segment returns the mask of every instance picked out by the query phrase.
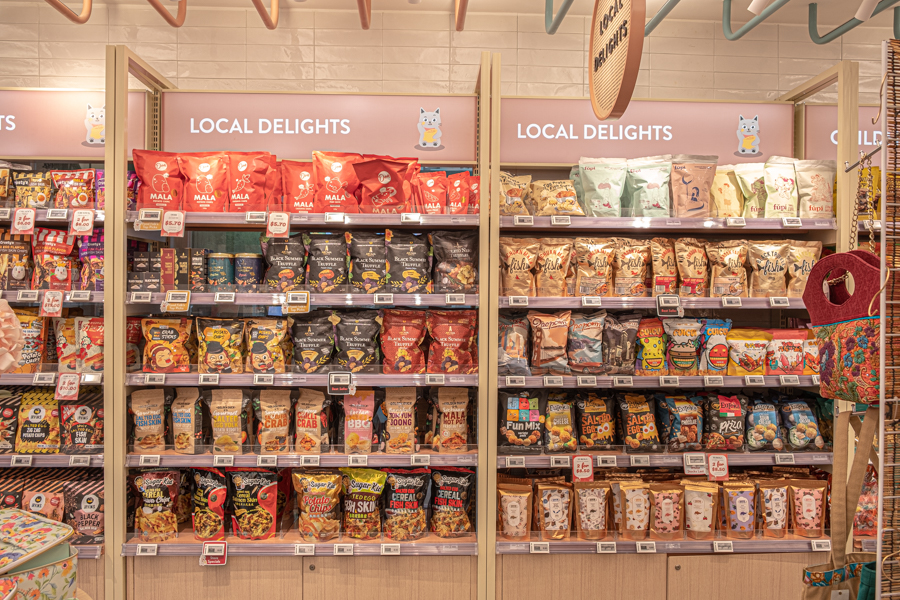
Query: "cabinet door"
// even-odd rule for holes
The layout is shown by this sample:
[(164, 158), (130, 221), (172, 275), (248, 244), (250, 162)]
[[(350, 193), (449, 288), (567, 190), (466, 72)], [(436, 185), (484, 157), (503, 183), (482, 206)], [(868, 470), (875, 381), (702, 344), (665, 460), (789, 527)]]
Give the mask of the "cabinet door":
[(697, 598), (729, 597), (735, 594), (743, 595), (749, 591), (754, 597), (767, 598), (802, 598), (802, 569), (810, 565), (821, 564), (828, 557), (827, 553), (778, 553), (772, 554), (699, 555), (682, 556), (674, 555), (668, 556), (667, 600), (693, 600)]

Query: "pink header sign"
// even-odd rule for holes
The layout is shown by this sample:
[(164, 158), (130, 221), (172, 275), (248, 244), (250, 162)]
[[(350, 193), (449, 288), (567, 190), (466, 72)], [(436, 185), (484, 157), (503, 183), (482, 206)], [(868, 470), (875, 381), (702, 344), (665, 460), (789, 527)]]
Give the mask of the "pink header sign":
[(791, 104), (766, 103), (687, 102), (665, 101), (632, 101), (621, 119), (614, 121), (597, 121), (588, 99), (503, 98), (501, 104), (500, 163), (505, 164), (576, 164), (581, 156), (629, 158), (665, 154), (689, 154), (718, 155), (720, 164), (744, 162), (760, 162), (773, 155), (790, 156), (792, 152), (793, 110)]
[[(837, 160), (837, 134), (838, 112), (837, 106), (827, 105), (807, 105), (805, 112), (805, 126), (804, 130), (805, 146), (805, 158), (813, 160)], [(868, 152), (874, 149), (881, 141), (881, 123), (872, 124), (872, 120), (878, 113), (878, 107), (859, 107), (859, 123), (858, 140), (859, 150)]]
[[(99, 161), (105, 157), (105, 91), (86, 91), (43, 89), (0, 90), (0, 158), (13, 159), (54, 158), (79, 159)], [(128, 115), (129, 129), (128, 135), (129, 155), (132, 148), (143, 148), (145, 144), (146, 110), (146, 92), (130, 92), (129, 97)]]
[(474, 162), (476, 158), (476, 96), (341, 95), (313, 94), (164, 92), (162, 109), (162, 149), (172, 152), (227, 150), (238, 151), (266, 150), (282, 158), (309, 160), (314, 150), (353, 152), (418, 158), (424, 161), (457, 161)]

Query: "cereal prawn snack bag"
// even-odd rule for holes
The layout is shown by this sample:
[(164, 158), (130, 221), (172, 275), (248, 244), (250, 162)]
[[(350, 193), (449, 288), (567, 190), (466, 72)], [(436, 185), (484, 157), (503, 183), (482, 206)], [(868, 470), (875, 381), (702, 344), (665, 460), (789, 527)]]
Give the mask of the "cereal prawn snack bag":
[(501, 539), (516, 541), (530, 539), (533, 493), (532, 486), (509, 483), (498, 483), (497, 488), (498, 499), (497, 503), (498, 509), (497, 532)]
[(135, 149), (132, 153), (135, 170), (140, 184), (137, 189), (137, 210), (145, 209), (182, 210), (184, 183), (178, 161), (177, 154), (147, 150)]
[(500, 237), (499, 244), (501, 264), (500, 283), (500, 294), (508, 296), (536, 296), (534, 276), (532, 272), (537, 262), (541, 247), (541, 240), (528, 238)]
[(130, 475), (129, 479), (138, 496), (138, 503), (135, 515), (135, 528), (139, 533), (141, 541), (155, 543), (177, 538), (178, 534), (175, 508), (181, 476), (179, 470), (158, 470), (146, 470)]
[(427, 327), (431, 342), (428, 349), (427, 373), (469, 374), (478, 372), (478, 357), (477, 334), (478, 330), (476, 310), (428, 310), (427, 315)]
[(642, 540), (647, 538), (651, 512), (650, 493), (649, 484), (642, 482), (621, 482), (619, 486), (623, 507), (623, 518), (619, 528), (622, 538), (628, 540)]
[(678, 266), (676, 260), (676, 249), (672, 240), (664, 238), (654, 238), (650, 241), (652, 260), (652, 296), (655, 297), (661, 294), (679, 294), (678, 279)]
[(501, 216), (526, 215), (531, 213), (526, 206), (525, 199), (531, 180), (531, 175), (526, 175), (517, 177), (505, 172), (500, 172), (500, 184), (503, 195), (499, 209)]
[(670, 375), (687, 376), (695, 376), (699, 374), (700, 346), (700, 341), (702, 322), (696, 319), (664, 319), (663, 324), (667, 337), (666, 356), (667, 370)]
[(827, 482), (810, 480), (794, 480), (788, 482), (790, 493), (790, 501), (792, 505), (793, 525), (793, 533), (800, 536), (810, 538), (818, 538), (823, 537)]
[(756, 513), (756, 487), (752, 482), (734, 482), (728, 481), (723, 484), (723, 492), (725, 496), (726, 520), (727, 524), (726, 537), (738, 539), (751, 539), (755, 536)]
[(653, 484), (649, 486), (651, 502), (650, 530), (652, 539), (668, 540), (680, 539), (683, 533), (684, 521), (684, 487), (667, 482), (666, 484)]
[(672, 159), (671, 176), (669, 181), (673, 203), (673, 216), (691, 218), (708, 218), (712, 212), (710, 204), (710, 191), (714, 181), (718, 156), (688, 155), (674, 155)]
[(229, 186), (229, 161), (227, 155), (223, 153), (206, 152), (193, 154), (183, 153), (178, 154), (178, 163), (182, 176), (185, 180), (183, 206), (185, 211), (192, 212), (225, 212), (228, 206)]
[(383, 373), (388, 374), (416, 374), (425, 373), (425, 355), (421, 347), (424, 340), (426, 328), (426, 312), (417, 310), (386, 309), (381, 312), (381, 345), (384, 353), (383, 364)]
[(359, 213), (359, 206), (354, 195), (360, 183), (355, 171), (355, 164), (361, 160), (361, 156), (357, 154), (313, 151), (312, 156), (314, 184), (314, 213), (338, 212), (343, 213)]
[(685, 513), (684, 526), (688, 538), (695, 539), (713, 539), (715, 535), (715, 525), (717, 521), (718, 495), (718, 486), (711, 482), (684, 482), (684, 509)]
[(803, 375), (804, 355), (803, 343), (806, 339), (808, 330), (777, 329), (771, 332), (772, 338), (768, 345), (765, 371), (767, 375), (785, 375), (794, 374)]
[(642, 376), (658, 376), (667, 374), (666, 359), (666, 338), (662, 320), (658, 318), (641, 319), (637, 334), (637, 361), (635, 365), (635, 375)]
[(623, 297), (650, 297), (651, 293), (647, 286), (650, 280), (651, 254), (649, 241), (620, 238), (616, 250), (614, 284), (614, 296)]
[(728, 350), (727, 337), (733, 322), (729, 319), (704, 319), (701, 332), (700, 349), (700, 375), (723, 375), (727, 374), (728, 358)]
[(747, 274), (745, 266), (748, 256), (748, 243), (743, 240), (730, 240), (706, 243), (706, 252), (711, 270), (710, 283), (710, 297), (716, 297), (732, 296), (747, 297)]
[(359, 206), (359, 212), (364, 213), (387, 214), (397, 214), (411, 211), (412, 189), (410, 181), (405, 177), (410, 163), (403, 161), (374, 158), (356, 163), (353, 167), (360, 183), (361, 196)]
[(613, 264), (615, 259), (616, 241), (612, 238), (575, 238), (576, 277), (575, 296), (607, 296), (612, 294)]
[(147, 318), (142, 320), (141, 324), (145, 341), (143, 365), (143, 372), (159, 373), (190, 372), (191, 368), (190, 356), (185, 346), (190, 336), (192, 320), (185, 318), (178, 318), (156, 319)]
[(732, 329), (727, 335), (727, 340), (729, 356), (727, 375), (731, 376), (740, 375), (764, 375), (769, 344), (772, 340), (772, 334), (766, 331), (754, 329)]
[(280, 162), (280, 171), (282, 176), (284, 196), (284, 211), (291, 213), (310, 213), (314, 211), (314, 194), (313, 163), (284, 160)]

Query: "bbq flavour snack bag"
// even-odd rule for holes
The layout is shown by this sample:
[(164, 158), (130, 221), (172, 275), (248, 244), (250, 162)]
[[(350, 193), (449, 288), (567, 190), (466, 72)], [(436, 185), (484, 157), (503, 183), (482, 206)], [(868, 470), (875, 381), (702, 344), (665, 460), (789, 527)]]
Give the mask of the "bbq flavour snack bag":
[(143, 367), (144, 372), (166, 373), (175, 372), (190, 372), (191, 364), (189, 355), (185, 345), (190, 335), (192, 320), (185, 318), (178, 318), (156, 319), (146, 318), (141, 321), (142, 328), (145, 341)]
[(756, 491), (754, 483), (726, 481), (723, 485), (723, 491), (725, 496), (726, 518), (727, 526), (726, 537), (738, 539), (752, 539), (755, 533), (756, 513)]
[(306, 282), (306, 248), (303, 243), (302, 235), (298, 234), (287, 238), (268, 238), (262, 235), (260, 239), (262, 249), (268, 264), (264, 280), (265, 284), (274, 291), (283, 292), (297, 289)]
[(254, 393), (252, 399), (252, 409), (255, 414), (256, 428), (255, 441), (258, 453), (266, 455), (289, 453), (291, 446), (291, 420), (294, 404), (291, 390), (259, 390)]
[(709, 276), (708, 261), (704, 241), (693, 238), (678, 238), (675, 243), (675, 249), (681, 284), (679, 288), (679, 295), (683, 297), (704, 297), (709, 295)]
[(733, 322), (729, 319), (704, 319), (701, 331), (700, 348), (700, 375), (726, 375), (728, 363), (728, 351), (727, 336), (731, 329)]
[(541, 532), (541, 540), (565, 540), (569, 538), (573, 505), (572, 492), (572, 484), (563, 482), (557, 483), (536, 483), (535, 488), (537, 517), (537, 529)]
[(178, 163), (181, 175), (185, 179), (183, 204), (184, 210), (190, 212), (225, 212), (228, 204), (229, 188), (229, 163), (227, 154), (208, 152), (194, 154), (182, 153), (178, 154)]
[(650, 536), (654, 539), (666, 540), (681, 539), (683, 535), (684, 519), (684, 490), (682, 486), (671, 483), (650, 484), (649, 488), (651, 503), (650, 528)]
[(319, 543), (338, 538), (340, 533), (341, 519), (341, 507), (340, 498), (342, 479), (340, 473), (329, 471), (312, 471), (296, 469), (292, 471), (291, 477), (296, 494), (299, 514), (298, 524), (300, 535), (306, 542)]
[(699, 374), (700, 366), (700, 341), (702, 322), (697, 319), (664, 319), (663, 324), (667, 338), (666, 355), (667, 370), (670, 375), (687, 376), (695, 376)]
[(747, 297), (748, 293), (746, 265), (748, 257), (748, 243), (744, 240), (725, 240), (727, 241), (709, 242), (705, 244), (710, 270), (710, 297), (734, 296), (741, 297)]
[(140, 454), (158, 454), (165, 450), (165, 443), (167, 431), (167, 412), (173, 397), (172, 390), (156, 389), (146, 389), (133, 392), (128, 400), (128, 411), (133, 423), (130, 436), (134, 447), (133, 452)]
[(380, 538), (381, 530), (380, 504), (387, 477), (383, 471), (371, 469), (341, 468), (343, 497), (343, 533), (350, 538), (366, 540)]
[(795, 169), (799, 200), (799, 217), (804, 218), (822, 218), (829, 219), (834, 217), (834, 211), (833, 196), (836, 171), (836, 161), (830, 160), (800, 160), (795, 162)]
[(649, 483), (639, 482), (620, 482), (619, 487), (623, 509), (623, 516), (620, 526), (620, 533), (625, 540), (642, 540), (647, 538), (649, 528), (651, 509)]
[(432, 261), (432, 250), (427, 236), (387, 230), (385, 236), (388, 277), (388, 286), (385, 290), (394, 293), (411, 294), (415, 293), (422, 294), (431, 293), (432, 289), (431, 269)]
[(0, 231), (0, 289), (7, 290), (18, 290), (29, 289), (33, 276), (34, 265), (31, 256), (31, 243), (30, 236), (12, 234), (7, 231)]
[(705, 404), (704, 427), (704, 444), (708, 449), (740, 450), (744, 443), (745, 421), (747, 410), (747, 397), (718, 395), (709, 399)]
[(172, 401), (169, 416), (170, 421), (169, 425), (174, 443), (174, 449), (178, 454), (194, 455), (203, 453), (207, 450), (204, 446), (208, 444), (208, 434), (209, 426), (208, 419), (203, 411), (201, 394), (198, 388), (178, 387), (176, 398)]
[(604, 372), (602, 344), (605, 321), (607, 313), (604, 309), (593, 313), (573, 315), (569, 327), (567, 348), (568, 362), (571, 369), (576, 372), (586, 374)]
[(567, 238), (543, 238), (541, 244), (536, 263), (535, 274), (536, 295), (540, 297), (562, 297), (567, 296), (566, 274), (567, 274), (572, 253), (572, 240)]
[(375, 450), (380, 442), (377, 438), (373, 425), (376, 409), (380, 403), (376, 398), (375, 392), (370, 389), (358, 389), (355, 394), (343, 396), (339, 401), (342, 409), (342, 417), (339, 426), (339, 444), (343, 441), (345, 454), (369, 454)]
[(57, 454), (60, 450), (60, 416), (58, 403), (54, 398), (54, 394), (52, 388), (36, 388), (50, 391), (29, 391), (24, 394), (18, 411), (18, 419), (15, 449), (16, 453), (23, 454)]
[(212, 439), (212, 454), (238, 455), (251, 452), (251, 446), (249, 436), (251, 419), (250, 392), (238, 389), (214, 389), (202, 391), (203, 401), (206, 406), (210, 416)]
[(498, 499), (497, 504), (498, 508), (497, 531), (498, 536), (502, 539), (514, 541), (526, 540), (530, 539), (533, 492), (532, 486), (509, 483), (498, 483), (497, 488)]
[(254, 467), (227, 467), (226, 472), (229, 491), (229, 500), (233, 510), (232, 525), (234, 535), (240, 539), (251, 540), (268, 539), (276, 535), (276, 524), (278, 493), (277, 486), (280, 476), (272, 471)]
[(535, 311), (529, 311), (528, 317), (532, 330), (532, 352), (531, 369), (533, 375), (570, 375), (570, 368), (568, 364), (567, 351), (568, 330), (571, 322), (571, 311), (563, 311), (553, 314), (542, 313)]
[(626, 197), (631, 196), (632, 215), (625, 214), (623, 210), (623, 216), (664, 217), (670, 216), (669, 183), (672, 164), (671, 160), (641, 159), (627, 160)]
[(469, 510), (474, 497), (476, 479), (474, 470), (458, 467), (442, 467), (433, 469), (431, 473), (432, 485), (432, 515), (430, 523), (430, 530), (440, 538), (455, 538), (464, 536), (474, 530), (469, 518)]
[(771, 331), (772, 339), (768, 345), (765, 371), (767, 375), (803, 375), (804, 355), (803, 344), (807, 337), (809, 330), (801, 329), (779, 329)]
[(814, 415), (807, 402), (800, 399), (792, 399), (779, 405), (779, 411), (781, 415), (781, 435), (789, 451), (797, 451), (819, 449), (823, 449), (825, 445), (824, 440), (819, 430), (819, 426)]
[(430, 393), (430, 401), (433, 408), (433, 414), (432, 421), (434, 429), (431, 441), (434, 452), (449, 453), (460, 453), (468, 450), (468, 412), (470, 403), (468, 390), (464, 388), (450, 387), (432, 387)]
[(333, 363), (343, 370), (347, 370), (352, 372), (375, 373), (381, 370), (377, 367), (381, 362), (381, 357), (378, 335), (381, 329), (378, 312), (370, 309), (360, 311), (345, 311), (335, 312), (332, 320), (337, 319), (335, 326), (335, 344), (336, 352)]
[(626, 452), (633, 453), (659, 452), (663, 450), (659, 440), (655, 417), (656, 411), (656, 402), (653, 397), (637, 394), (623, 394), (618, 397), (618, 402), (624, 438)]
[(386, 286), (387, 280), (385, 240), (384, 235), (372, 232), (353, 232), (347, 231), (345, 235), (349, 260), (349, 282), (353, 293), (361, 293), (370, 294), (378, 292)]
[(594, 217), (618, 217), (622, 216), (621, 200), (626, 183), (627, 169), (626, 159), (613, 158), (609, 159), (582, 157), (579, 161), (578, 169), (583, 189), (583, 205), (587, 216)]
[(707, 218), (711, 216), (712, 210), (710, 204), (710, 190), (713, 184), (717, 168), (718, 156), (686, 155), (673, 155), (672, 160), (670, 186), (673, 204), (673, 216), (691, 218)]
[(424, 340), (426, 328), (426, 315), (425, 311), (416, 310), (384, 309), (381, 314), (382, 321), (380, 333), (381, 347), (384, 354), (383, 361), (383, 373), (388, 374), (418, 374), (425, 373), (425, 355), (421, 347)]
[(678, 268), (675, 245), (671, 239), (663, 238), (654, 238), (650, 241), (652, 261), (652, 296), (655, 297), (661, 294), (679, 294), (678, 279)]
[(748, 409), (746, 423), (748, 447), (750, 451), (781, 451), (784, 446), (780, 429), (780, 414), (776, 405), (764, 398), (754, 398)]
[(326, 370), (331, 363), (335, 345), (335, 327), (329, 314), (324, 311), (313, 311), (305, 315), (298, 315), (294, 316), (290, 331), (290, 336), (293, 346), (293, 361), (299, 373), (314, 373)]
[(542, 416), (547, 400), (546, 390), (500, 390), (498, 394), (499, 398), (499, 440), (498, 445), (500, 454), (541, 454), (541, 442)]
[(178, 470), (146, 470), (129, 475), (129, 479), (138, 497), (138, 503), (135, 515), (135, 528), (142, 542), (157, 543), (176, 538), (178, 534), (175, 508), (181, 476)]
[(212, 319), (198, 318), (196, 323), (199, 346), (199, 356), (198, 373), (244, 373), (242, 352), (245, 324), (243, 320), (237, 319)]
[(577, 448), (577, 435), (575, 431), (574, 399), (565, 392), (557, 391), (551, 391), (548, 395), (548, 399), (544, 411), (544, 448), (547, 453), (575, 452)]
[(343, 213), (359, 213), (359, 208), (354, 194), (359, 186), (359, 180), (356, 175), (354, 165), (362, 158), (357, 154), (313, 151), (312, 156), (314, 183), (314, 213), (338, 212)]
[(789, 244), (787, 268), (788, 279), (786, 296), (791, 297), (802, 297), (811, 270), (821, 256), (822, 250), (822, 241), (803, 241), (791, 240)]
[(479, 256), (477, 231), (437, 231), (429, 234), (429, 238), (432, 245), (434, 258), (434, 293), (475, 293), (478, 289), (478, 268)]
[(288, 319), (247, 319), (245, 326), (245, 347), (246, 351), (244, 371), (250, 373), (285, 373), (285, 358), (282, 343), (287, 333)]
[(425, 536), (428, 528), (425, 505), (431, 481), (431, 470), (427, 468), (406, 469), (396, 468), (383, 469), (387, 477), (384, 492), (384, 532), (386, 538), (396, 541), (409, 541), (419, 539)]
[(303, 162), (284, 160), (279, 163), (283, 183), (284, 203), (284, 211), (291, 213), (310, 213), (314, 211), (314, 191), (313, 168), (312, 162)]
[(791, 158), (772, 156), (765, 164), (765, 183), (767, 195), (764, 214), (764, 218), (774, 218), (793, 217), (797, 216), (799, 199), (797, 185), (795, 167), (795, 159)]
[(765, 182), (765, 163), (743, 163), (734, 165), (734, 171), (744, 197), (744, 208), (741, 216), (748, 218), (760, 218), (764, 216), (768, 195)]
[(594, 392), (579, 392), (575, 400), (574, 405), (579, 443), (579, 448), (587, 451), (602, 450), (612, 450), (615, 443), (615, 408), (613, 399)]
[(78, 347), (74, 318), (69, 318), (57, 317), (52, 319), (53, 326), (56, 339), (56, 348), (57, 354), (58, 372), (65, 373), (73, 373), (78, 371), (77, 367)]
[(750, 241), (749, 246), (749, 264), (752, 269), (750, 280), (750, 297), (761, 297), (784, 296), (786, 292), (786, 284), (787, 266), (790, 244), (789, 240), (775, 240), (771, 241)]
[(800, 536), (810, 538), (821, 538), (824, 533), (825, 510), (827, 482), (810, 480), (789, 480), (790, 499), (792, 510), (793, 533)]
[(620, 238), (616, 249), (614, 283), (614, 296), (623, 297), (650, 297), (652, 291), (647, 287), (651, 279), (650, 270), (652, 262), (650, 241), (644, 240), (635, 240)]
[(732, 329), (727, 335), (729, 358), (727, 373), (729, 376), (738, 375), (764, 375), (769, 342), (773, 339), (771, 333), (762, 330), (752, 329)]
[(383, 437), (385, 454), (412, 454), (416, 447), (416, 431), (415, 422), (417, 393), (415, 388), (385, 388), (385, 399), (381, 406), (381, 410), (386, 416)]
[(499, 210), (501, 216), (523, 215), (532, 214), (526, 207), (525, 199), (531, 180), (531, 175), (526, 175), (517, 177), (505, 172), (500, 172), (500, 184), (503, 195), (501, 201)]
[(137, 210), (145, 209), (182, 210), (184, 181), (178, 163), (177, 154), (173, 153), (136, 149), (132, 153), (134, 166), (139, 182), (137, 190)]
[(536, 296), (535, 280), (532, 271), (535, 267), (541, 247), (541, 240), (528, 238), (500, 237), (499, 244), (501, 264), (500, 284), (500, 294), (508, 296)]
[(620, 374), (633, 375), (635, 370), (636, 342), (641, 316), (637, 314), (613, 315), (607, 314), (604, 325), (603, 340), (603, 362), (607, 374)]
[(84, 400), (60, 404), (61, 452), (65, 454), (94, 454), (103, 452), (104, 430), (104, 410), (102, 402), (99, 398), (95, 400)]
[(225, 539), (225, 516), (226, 510), (227, 488), (225, 473), (221, 469), (196, 467), (190, 470), (193, 481), (192, 506), (192, 527), (195, 539), (204, 541)]
[(343, 234), (317, 233), (303, 233), (303, 241), (307, 251), (306, 279), (311, 291), (321, 293), (336, 293), (344, 290), (347, 283), (347, 243)]
[(531, 372), (528, 364), (529, 352), (528, 344), (530, 339), (530, 324), (525, 314), (507, 312), (499, 314), (498, 339), (498, 375), (519, 375), (530, 376)]
[(717, 484), (710, 482), (684, 482), (684, 510), (685, 514), (684, 525), (688, 539), (711, 539), (715, 537), (718, 503), (717, 498), (719, 494)]
[(718, 165), (710, 190), (713, 203), (712, 215), (719, 218), (738, 217), (743, 216), (744, 206), (744, 198), (735, 169), (736, 165)]
[(478, 327), (476, 310), (428, 310), (427, 315), (427, 327), (431, 342), (428, 349), (427, 373), (470, 374), (478, 372), (477, 335)]
[(331, 397), (318, 390), (302, 388), (298, 390), (299, 396), (294, 405), (294, 452), (300, 454), (318, 454), (329, 451), (331, 446)]
[(575, 247), (576, 273), (575, 296), (607, 296), (612, 293), (613, 265), (615, 260), (616, 242), (614, 238), (575, 238)]
[(573, 182), (569, 180), (555, 180), (551, 181), (535, 181), (531, 183), (531, 197), (535, 206), (534, 216), (566, 215), (582, 217), (586, 215), (581, 206), (577, 201), (577, 197)]

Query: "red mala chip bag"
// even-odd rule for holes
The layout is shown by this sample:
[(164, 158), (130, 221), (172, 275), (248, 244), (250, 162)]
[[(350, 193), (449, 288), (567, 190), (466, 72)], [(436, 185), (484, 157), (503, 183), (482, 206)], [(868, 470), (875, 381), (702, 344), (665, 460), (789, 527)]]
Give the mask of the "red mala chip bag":
[(229, 200), (227, 212), (265, 211), (267, 207), (266, 188), (267, 174), (270, 169), (270, 154), (265, 152), (247, 153), (227, 152), (228, 162)]
[(313, 163), (284, 160), (281, 163), (281, 172), (284, 191), (284, 208), (287, 213), (314, 213), (314, 192)]
[(315, 184), (314, 205), (314, 213), (336, 212), (345, 213), (359, 213), (359, 207), (354, 194), (359, 186), (359, 181), (355, 172), (354, 165), (362, 159), (359, 154), (314, 151), (313, 156), (313, 172)]
[(469, 176), (468, 180), (469, 186), (469, 197), (467, 210), (467, 214), (479, 214), (480, 208), (480, 176)]
[(134, 149), (133, 154), (133, 161), (136, 173), (140, 182), (137, 199), (137, 210), (150, 209), (177, 210), (181, 209), (184, 183), (181, 177), (181, 173), (176, 153), (172, 153)]
[(426, 172), (417, 175), (421, 197), (423, 214), (436, 215), (447, 214), (448, 182), (445, 172)]
[(284, 211), (283, 188), (283, 178), (282, 161), (278, 161), (276, 156), (269, 154), (269, 169), (266, 174), (265, 194), (267, 210), (272, 211)]
[(409, 163), (404, 161), (377, 158), (357, 163), (354, 167), (357, 176), (360, 181), (361, 195), (359, 209), (360, 213), (398, 214), (411, 211), (411, 201), (412, 191), (410, 183), (406, 178), (409, 168)]
[(228, 156), (224, 153), (198, 153), (194, 154), (178, 154), (178, 161), (181, 172), (185, 180), (183, 210), (190, 212), (225, 212), (228, 204), (229, 183)]
[(449, 176), (448, 181), (448, 195), (447, 214), (467, 214), (469, 201), (469, 173), (466, 171)]
[(427, 312), (427, 325), (429, 334), (432, 339), (429, 347), (427, 373), (469, 374), (478, 372), (477, 343), (477, 310), (432, 310)]

